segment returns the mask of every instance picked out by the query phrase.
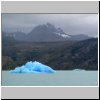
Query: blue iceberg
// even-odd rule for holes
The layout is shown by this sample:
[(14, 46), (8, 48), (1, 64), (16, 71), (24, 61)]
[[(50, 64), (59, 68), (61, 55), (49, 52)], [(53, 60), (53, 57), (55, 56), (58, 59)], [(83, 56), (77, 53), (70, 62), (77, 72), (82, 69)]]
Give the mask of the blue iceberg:
[(54, 73), (55, 71), (51, 68), (48, 66), (36, 61), (32, 62), (33, 61), (31, 61), (27, 62), (24, 66), (23, 64), (21, 67), (14, 68), (16, 69), (9, 71), (12, 73)]

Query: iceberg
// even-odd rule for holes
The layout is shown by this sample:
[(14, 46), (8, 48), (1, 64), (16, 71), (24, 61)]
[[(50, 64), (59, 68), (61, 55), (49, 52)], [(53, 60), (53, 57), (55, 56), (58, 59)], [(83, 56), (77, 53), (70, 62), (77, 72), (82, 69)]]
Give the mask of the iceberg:
[(75, 69), (72, 71), (85, 71), (87, 70), (81, 69)]
[(55, 71), (50, 67), (39, 62), (35, 61), (34, 62), (30, 61), (26, 63), (26, 64), (19, 67), (14, 68), (16, 69), (9, 71), (12, 73), (54, 73)]

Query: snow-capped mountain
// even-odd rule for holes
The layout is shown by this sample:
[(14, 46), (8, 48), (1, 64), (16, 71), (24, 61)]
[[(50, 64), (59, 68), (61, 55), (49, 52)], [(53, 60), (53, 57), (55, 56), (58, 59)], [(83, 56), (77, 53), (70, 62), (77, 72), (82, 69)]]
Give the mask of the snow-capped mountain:
[(61, 28), (57, 28), (53, 25), (49, 23), (41, 25), (40, 25), (39, 25), (33, 28), (31, 32), (26, 35), (25, 33), (21, 32), (15, 32), (10, 34), (10, 36), (13, 36), (16, 40), (21, 41), (37, 42), (54, 42), (59, 41), (74, 40), (83, 40), (91, 38), (86, 35), (81, 34), (83, 35), (79, 34), (80, 35), (70, 35), (64, 32)]
[(28, 35), (27, 33), (27, 39), (25, 40), (29, 41), (42, 42), (49, 42), (62, 41), (66, 41), (66, 36), (69, 36), (65, 33), (64, 33), (62, 29), (58, 28), (57, 28), (53, 25), (49, 23), (43, 25), (39, 25), (34, 28), (33, 29)]

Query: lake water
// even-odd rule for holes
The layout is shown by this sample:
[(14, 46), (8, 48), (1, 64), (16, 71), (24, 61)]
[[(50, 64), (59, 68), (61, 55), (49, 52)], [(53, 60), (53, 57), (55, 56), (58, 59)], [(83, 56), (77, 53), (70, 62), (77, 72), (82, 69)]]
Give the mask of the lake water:
[(56, 73), (52, 74), (30, 74), (32, 73), (28, 74), (30, 73), (26, 74), (23, 73), (19, 74), (13, 74), (8, 71), (2, 71), (2, 86), (97, 86), (98, 84), (98, 71), (56, 71)]

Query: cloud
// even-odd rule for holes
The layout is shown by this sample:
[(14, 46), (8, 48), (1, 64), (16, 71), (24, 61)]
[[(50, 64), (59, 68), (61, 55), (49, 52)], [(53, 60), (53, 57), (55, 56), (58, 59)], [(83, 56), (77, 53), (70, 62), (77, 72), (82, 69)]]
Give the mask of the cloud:
[(30, 32), (33, 28), (39, 24), (44, 24), (48, 22), (55, 25), (57, 27), (61, 27), (66, 33), (71, 35), (71, 34), (75, 35), (76, 34), (86, 34), (90, 36), (97, 36), (98, 32), (98, 15), (96, 14), (2, 14), (2, 30), (4, 31), (11, 32), (19, 30), (24, 31), (26, 33)]

